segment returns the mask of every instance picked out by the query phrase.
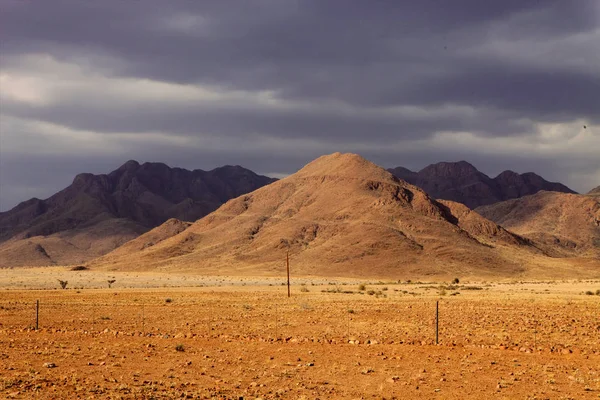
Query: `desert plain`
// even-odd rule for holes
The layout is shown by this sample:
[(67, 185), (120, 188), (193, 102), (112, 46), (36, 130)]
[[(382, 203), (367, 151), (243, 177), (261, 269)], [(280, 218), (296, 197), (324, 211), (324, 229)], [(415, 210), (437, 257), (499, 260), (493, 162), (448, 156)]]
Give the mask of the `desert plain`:
[[(71, 271), (63, 267), (2, 270), (0, 285), (0, 397), (10, 399), (160, 399), (183, 398), (218, 399), (367, 399), (595, 399), (600, 398), (600, 309), (600, 280), (522, 281), (515, 280), (442, 282), (306, 277), (291, 279), (291, 295), (288, 299), (285, 277), (228, 277), (150, 272)], [(439, 308), (438, 341), (436, 345), (436, 302)], [(58, 279), (68, 281), (67, 289), (60, 289)], [(39, 300), (39, 311), (36, 330), (36, 304)], [(108, 289), (107, 280), (116, 280)]]

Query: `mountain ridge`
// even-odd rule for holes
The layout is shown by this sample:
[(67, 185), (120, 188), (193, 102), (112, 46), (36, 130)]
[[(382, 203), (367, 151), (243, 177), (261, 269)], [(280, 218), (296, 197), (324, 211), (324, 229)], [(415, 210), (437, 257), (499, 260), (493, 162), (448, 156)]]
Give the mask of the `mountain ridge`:
[(387, 169), (395, 176), (421, 188), (436, 199), (443, 199), (455, 201), (464, 204), (473, 209), (480, 206), (491, 204), (536, 193), (541, 190), (562, 192), (575, 194), (576, 192), (561, 183), (548, 181), (533, 172), (528, 172), (520, 174), (510, 170), (503, 171), (494, 178), (491, 178), (466, 161), (442, 162), (429, 165), (417, 172), (401, 167)]
[(556, 257), (582, 256), (600, 259), (600, 198), (582, 195), (545, 191), (541, 191), (534, 194), (486, 206), (478, 207), (475, 211), (509, 230), (532, 240), (536, 242), (550, 254)]
[[(71, 185), (44, 200), (35, 198), (25, 201), (8, 211), (0, 213), (0, 255), (5, 254), (2, 259), (15, 259), (15, 255), (21, 252), (30, 253), (36, 265), (43, 264), (46, 256), (51, 259), (54, 252), (36, 251), (44, 247), (48, 237), (55, 235), (51, 242), (52, 248), (60, 248), (59, 241), (65, 248), (74, 247), (79, 255), (70, 260), (68, 256), (58, 258), (55, 262), (83, 262), (88, 259), (79, 246), (72, 243), (71, 239), (76, 236), (80, 238), (87, 236), (86, 231), (94, 231), (94, 226), (101, 224), (114, 225), (115, 234), (110, 234), (110, 229), (103, 227), (101, 231), (114, 238), (114, 245), (101, 246), (100, 253), (108, 251), (172, 218), (188, 221), (194, 221), (216, 209), (227, 200), (270, 183), (276, 179), (258, 175), (240, 166), (222, 166), (209, 171), (172, 168), (163, 163), (140, 163), (131, 159), (109, 174), (80, 173), (75, 176)], [(31, 240), (31, 246), (24, 243), (15, 243), (21, 240)], [(14, 264), (10, 261), (0, 261), (0, 265)], [(21, 261), (16, 264), (27, 263), (27, 256)], [(58, 253), (70, 253), (63, 249)], [(93, 247), (90, 242), (83, 246)], [(26, 250), (34, 248), (37, 253)], [(102, 254), (91, 254), (95, 257)]]

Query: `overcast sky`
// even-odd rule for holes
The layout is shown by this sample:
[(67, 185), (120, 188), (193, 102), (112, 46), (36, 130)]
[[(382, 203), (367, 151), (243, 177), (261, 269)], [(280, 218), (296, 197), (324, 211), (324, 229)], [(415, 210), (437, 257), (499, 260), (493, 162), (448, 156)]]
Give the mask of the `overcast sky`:
[(238, 164), (263, 174), (278, 176), (292, 173), (317, 156), (337, 151), (356, 152), (385, 167), (405, 166), (416, 171), (433, 162), (466, 160), (491, 177), (508, 168), (518, 172), (534, 171), (549, 180), (560, 181), (583, 193), (600, 184), (600, 0), (407, 1), (333, 0), (96, 1), (0, 0), (0, 211), (31, 197), (45, 198), (70, 184), (77, 172), (108, 173), (129, 159), (161, 162), (190, 169), (208, 169), (227, 164)]

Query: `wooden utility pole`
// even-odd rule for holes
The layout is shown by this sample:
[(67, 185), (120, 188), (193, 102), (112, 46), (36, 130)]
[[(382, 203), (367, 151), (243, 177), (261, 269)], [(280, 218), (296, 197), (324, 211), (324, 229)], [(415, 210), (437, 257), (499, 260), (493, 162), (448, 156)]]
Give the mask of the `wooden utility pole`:
[(291, 297), (290, 286), (290, 275), (289, 256), (289, 251), (288, 251), (286, 256), (287, 274), (287, 281), (288, 297)]

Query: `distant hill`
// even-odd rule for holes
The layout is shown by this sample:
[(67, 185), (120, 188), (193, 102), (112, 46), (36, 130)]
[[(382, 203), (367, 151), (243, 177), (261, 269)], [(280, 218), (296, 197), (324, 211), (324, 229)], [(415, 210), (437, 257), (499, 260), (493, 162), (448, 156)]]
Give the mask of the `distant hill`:
[(600, 199), (600, 186), (598, 186), (587, 193), (587, 196), (595, 197), (599, 197)]
[(560, 183), (549, 182), (532, 172), (521, 174), (510, 171), (504, 171), (493, 179), (479, 171), (472, 165), (464, 160), (457, 162), (442, 162), (430, 165), (418, 172), (414, 172), (402, 167), (393, 168), (388, 170), (395, 176), (421, 188), (434, 198), (451, 200), (464, 204), (473, 209), (479, 206), (492, 204), (498, 202), (537, 193), (541, 190), (569, 193), (577, 193)]
[(18, 205), (11, 210), (0, 213), (0, 266), (43, 265), (80, 263), (104, 254), (173, 217), (183, 221), (194, 221), (213, 211), (228, 200), (273, 182), (272, 178), (261, 176), (239, 166), (225, 166), (208, 171), (171, 168), (161, 163), (145, 163), (141, 165), (135, 161), (129, 161), (108, 175), (78, 174), (70, 186), (45, 200), (32, 199)]
[[(541, 273), (535, 268), (550, 259), (530, 241), (510, 232), (461, 204), (446, 200), (436, 201), (419, 188), (396, 178), (392, 174), (357, 155), (336, 153), (316, 159), (293, 175), (227, 202), (217, 210), (170, 237), (166, 233), (170, 228), (165, 224), (141, 236), (110, 253), (89, 263), (91, 267), (113, 270), (135, 270), (190, 271), (211, 274), (281, 275), (285, 270), (285, 255), (289, 250), (294, 275), (376, 277), (402, 279), (409, 277), (512, 277), (531, 276), (551, 276), (558, 270), (546, 266)], [(563, 266), (572, 264), (562, 260), (556, 262)], [(178, 221), (168, 221), (171, 226)]]
[(600, 199), (588, 196), (542, 191), (536, 194), (477, 208), (478, 213), (510, 230), (533, 240), (548, 253), (555, 256), (585, 256), (600, 259)]

